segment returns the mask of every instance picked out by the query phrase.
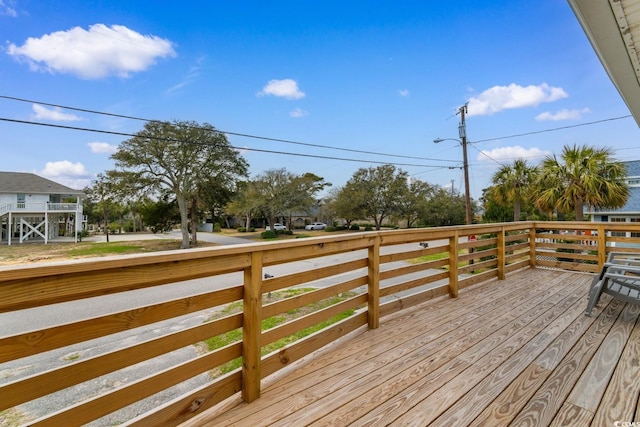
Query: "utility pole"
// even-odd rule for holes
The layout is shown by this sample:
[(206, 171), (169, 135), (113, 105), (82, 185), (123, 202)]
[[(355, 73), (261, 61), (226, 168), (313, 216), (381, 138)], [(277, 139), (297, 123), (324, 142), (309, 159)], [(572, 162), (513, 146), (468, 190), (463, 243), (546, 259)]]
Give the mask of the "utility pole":
[(459, 127), (459, 134), (463, 151), (464, 185), (465, 183), (465, 198), (466, 220), (466, 224), (472, 224), (472, 218), (470, 194), (468, 167), (467, 145), (466, 128), (465, 115), (467, 111), (467, 103), (458, 109), (461, 117)]

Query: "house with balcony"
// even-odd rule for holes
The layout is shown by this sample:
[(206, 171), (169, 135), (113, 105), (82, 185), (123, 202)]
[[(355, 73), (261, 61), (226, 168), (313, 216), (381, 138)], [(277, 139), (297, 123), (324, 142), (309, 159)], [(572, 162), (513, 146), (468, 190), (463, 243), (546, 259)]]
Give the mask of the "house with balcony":
[(83, 192), (65, 186), (32, 173), (12, 172), (0, 172), (0, 243), (6, 244), (21, 243), (29, 241), (40, 241), (46, 243), (61, 236), (72, 237), (76, 242), (78, 233), (82, 229), (83, 217), (82, 202)]

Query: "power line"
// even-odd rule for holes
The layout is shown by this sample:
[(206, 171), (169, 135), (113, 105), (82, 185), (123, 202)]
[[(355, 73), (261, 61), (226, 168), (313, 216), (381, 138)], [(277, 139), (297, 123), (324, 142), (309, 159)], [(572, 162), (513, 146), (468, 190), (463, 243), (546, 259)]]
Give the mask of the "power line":
[[(251, 148), (247, 147), (238, 147), (229, 145), (230, 148), (240, 151), (249, 151), (303, 157), (332, 160), (336, 160), (363, 163), (380, 164), (392, 164), (397, 166), (428, 167), (439, 169), (455, 169), (456, 167), (452, 166), (432, 165), (403, 163), (396, 163), (377, 161), (346, 158), (308, 154), (286, 152), (280, 151)], [(138, 135), (129, 133), (103, 130), (99, 129), (77, 127), (65, 125), (36, 122), (0, 117), (0, 121), (48, 127), (71, 130), (99, 133), (130, 137), (134, 137)], [(177, 140), (168, 138), (150, 137), (157, 140), (171, 142), (176, 142)], [(196, 145), (197, 142), (190, 142)], [(215, 132), (224, 133), (217, 130)]]
[[(301, 142), (277, 138), (227, 131), (216, 129), (216, 131), (223, 134), (274, 142), (278, 142), (310, 147), (381, 156), (454, 163), (460, 163), (456, 160), (451, 160), (430, 158), (377, 152)], [(166, 123), (170, 122), (94, 110), (32, 100), (4, 95), (0, 95), (0, 99), (10, 100), (19, 102), (32, 103), (75, 111), (145, 122)], [(473, 144), (527, 136), (608, 122), (632, 117), (632, 115), (624, 115), (590, 122), (516, 134), (473, 141)], [(383, 162), (315, 155), (249, 148), (242, 148), (232, 147), (238, 150), (251, 151), (287, 155), (357, 162), (379, 164), (389, 164), (392, 162)], [(2, 121), (45, 126), (132, 137), (135, 134), (75, 127), (17, 120), (5, 118), (0, 118)], [(421, 165), (402, 163), (391, 163), (400, 166), (415, 166), (432, 167), (436, 169), (456, 169), (456, 166), (429, 165)], [(473, 147), (470, 141), (470, 145), (484, 156), (499, 165), (503, 165), (484, 152)], [(626, 148), (618, 150), (631, 149), (635, 148)]]
[[(458, 162), (455, 160), (450, 160), (411, 156), (360, 150), (316, 144), (307, 143), (282, 139), (221, 130), (217, 129), (218, 132), (228, 135), (290, 144), (349, 152), (363, 154), (419, 160), (423, 160), (454, 163)], [(0, 95), (0, 99), (4, 99), (21, 102), (38, 104), (56, 108), (61, 108), (75, 111), (101, 115), (132, 120), (147, 122), (164, 123), (169, 122), (159, 120), (143, 118), (133, 116), (104, 112), (82, 108), (66, 106), (57, 104), (43, 102), (8, 96)]]
[(519, 134), (515, 134), (507, 136), (490, 138), (476, 141), (473, 142), (476, 143), (487, 142), (492, 141), (520, 137), (562, 130), (601, 123), (609, 121), (613, 121), (632, 117), (632, 115), (626, 115), (617, 117), (605, 119), (573, 125), (570, 125), (561, 127), (523, 133)]

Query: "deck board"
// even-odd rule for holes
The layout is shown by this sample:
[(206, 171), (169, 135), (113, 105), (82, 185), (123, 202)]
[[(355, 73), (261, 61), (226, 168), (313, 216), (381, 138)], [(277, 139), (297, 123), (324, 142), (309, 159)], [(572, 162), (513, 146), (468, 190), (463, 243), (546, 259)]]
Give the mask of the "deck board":
[(589, 425), (593, 420), (598, 426), (617, 421), (632, 421), (638, 406), (640, 375), (637, 359), (640, 336), (639, 307), (604, 298), (589, 318), (583, 314), (587, 303), (586, 294), (593, 275), (541, 269), (527, 269), (510, 275), (503, 281), (494, 280), (462, 290), (456, 299), (440, 298), (381, 319), (380, 328), (354, 334), (298, 362), (265, 383), (260, 398), (250, 404), (220, 405), (186, 422), (183, 426), (234, 426), (349, 425)]

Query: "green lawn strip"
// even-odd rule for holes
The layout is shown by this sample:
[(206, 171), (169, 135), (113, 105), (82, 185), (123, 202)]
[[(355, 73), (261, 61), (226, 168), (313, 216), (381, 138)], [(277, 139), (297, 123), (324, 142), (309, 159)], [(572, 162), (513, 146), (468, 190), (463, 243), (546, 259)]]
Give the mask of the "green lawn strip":
[(103, 255), (106, 254), (117, 254), (139, 252), (142, 247), (141, 245), (140, 245), (115, 242), (111, 243), (92, 244), (85, 247), (71, 249), (68, 254), (71, 256)]
[[(347, 292), (319, 301), (300, 308), (294, 309), (280, 315), (270, 317), (262, 321), (262, 330), (268, 330), (284, 323), (336, 304), (356, 295), (352, 292)], [(352, 315), (356, 311), (351, 309), (302, 330), (262, 347), (261, 354), (265, 355), (303, 338), (344, 319)], [(207, 350), (212, 351), (238, 341), (242, 340), (242, 329), (238, 328), (221, 335), (205, 340)], [(315, 288), (296, 288), (273, 292), (267, 298), (270, 302), (284, 299), (315, 290)], [(215, 369), (212, 375), (216, 376), (227, 373), (241, 367), (242, 363), (241, 358), (237, 358)], [(225, 307), (208, 320), (212, 320), (242, 311), (242, 302), (235, 302)]]
[(158, 240), (142, 241), (120, 242), (99, 242), (83, 243), (68, 250), (68, 256), (72, 257), (89, 256), (117, 254), (132, 253), (137, 253), (152, 252), (166, 250), (179, 249), (181, 243), (174, 239), (156, 239)]

